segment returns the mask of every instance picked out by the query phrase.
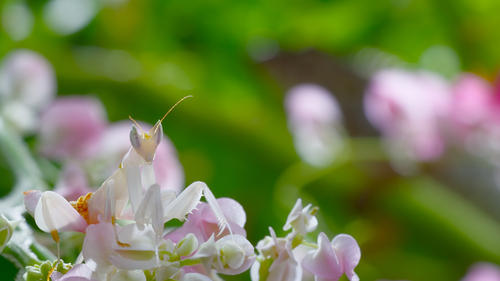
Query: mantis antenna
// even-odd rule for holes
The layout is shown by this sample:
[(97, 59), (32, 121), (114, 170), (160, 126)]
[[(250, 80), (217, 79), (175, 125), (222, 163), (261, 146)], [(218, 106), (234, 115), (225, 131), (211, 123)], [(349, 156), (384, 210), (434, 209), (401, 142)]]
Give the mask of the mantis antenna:
[[(172, 106), (170, 108), (159, 121), (159, 123), (163, 123), (162, 122), (170, 112), (182, 102), (186, 99), (189, 98), (194, 97), (191, 95), (189, 95), (182, 98), (178, 101)], [(134, 119), (129, 115), (129, 119), (142, 131), (140, 132), (145, 132), (136, 120)]]
[(141, 132), (145, 132), (142, 128), (138, 122), (129, 115), (129, 119), (139, 128)]
[(160, 123), (164, 120), (169, 113), (178, 105), (186, 99), (188, 98), (192, 98), (194, 96), (190, 95), (187, 95), (189, 96), (186, 96), (182, 98), (173, 105), (165, 114), (160, 120)]

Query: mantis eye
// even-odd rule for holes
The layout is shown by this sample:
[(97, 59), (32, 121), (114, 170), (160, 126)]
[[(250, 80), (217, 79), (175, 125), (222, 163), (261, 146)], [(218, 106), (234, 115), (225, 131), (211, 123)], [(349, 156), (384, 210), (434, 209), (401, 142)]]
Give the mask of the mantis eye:
[(132, 128), (130, 132), (130, 141), (132, 146), (137, 150), (140, 146), (140, 137), (135, 126), (132, 126)]

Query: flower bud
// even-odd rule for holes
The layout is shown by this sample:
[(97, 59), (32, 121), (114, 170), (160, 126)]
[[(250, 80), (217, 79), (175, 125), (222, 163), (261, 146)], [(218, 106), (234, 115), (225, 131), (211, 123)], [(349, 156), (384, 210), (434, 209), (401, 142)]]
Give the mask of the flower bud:
[(219, 239), (216, 243), (217, 253), (219, 256), (214, 264), (214, 268), (220, 273), (225, 274), (235, 275), (247, 270), (253, 263), (255, 259), (254, 248), (246, 238), (240, 235), (229, 235)]
[(315, 230), (318, 224), (317, 218), (313, 215), (317, 212), (317, 207), (314, 207), (310, 204), (303, 208), (302, 207), (302, 203), (300, 197), (296, 203), (294, 207), (290, 213), (288, 217), (285, 225), (282, 229), (286, 231), (292, 229), (299, 234), (304, 235)]
[(26, 266), (26, 272), (24, 275), (24, 280), (29, 281), (43, 281), (50, 280), (49, 275), (49, 273), (55, 276), (60, 274), (65, 274), (72, 268), (72, 264), (64, 263), (58, 260), (53, 262), (45, 261), (39, 264), (32, 266)]
[(192, 254), (198, 247), (198, 241), (194, 234), (190, 233), (185, 237), (185, 238), (178, 242), (176, 246), (177, 254), (180, 256), (188, 256)]
[(6, 218), (2, 215), (0, 217), (0, 251), (1, 253), (11, 238), (14, 230), (14, 228), (11, 222)]

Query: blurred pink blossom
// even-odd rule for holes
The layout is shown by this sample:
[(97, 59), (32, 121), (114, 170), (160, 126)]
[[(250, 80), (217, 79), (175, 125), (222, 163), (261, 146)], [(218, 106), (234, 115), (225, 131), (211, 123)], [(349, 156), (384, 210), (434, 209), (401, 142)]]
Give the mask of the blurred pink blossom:
[(94, 190), (89, 187), (85, 173), (80, 166), (74, 163), (67, 163), (64, 167), (62, 173), (56, 186), (55, 191), (61, 195), (69, 201), (75, 201), (81, 196), (93, 191)]
[(86, 97), (74, 97), (58, 98), (42, 115), (40, 131), (40, 150), (44, 155), (53, 159), (66, 159), (71, 158), (76, 159), (80, 159), (88, 157), (94, 152), (95, 146), (105, 129), (107, 124), (105, 111), (102, 105), (97, 99)]
[[(177, 242), (184, 238), (188, 233), (193, 233), (200, 242), (207, 241), (212, 235), (216, 235), (215, 238), (219, 239), (229, 234), (227, 230), (220, 235), (218, 235), (219, 232), (218, 221), (214, 213), (208, 204), (203, 202), (198, 204), (197, 209), (188, 215), (187, 221), (185, 222), (183, 226), (166, 235), (165, 238), (169, 239), (175, 242)], [(230, 198), (219, 198), (217, 201), (229, 223), (233, 234), (238, 234), (246, 237), (246, 233), (244, 226), (246, 222), (246, 215), (242, 206), (236, 201)]]
[(441, 77), (427, 72), (411, 72), (403, 70), (390, 69), (378, 72), (373, 78), (366, 93), (364, 102), (366, 115), (370, 122), (381, 131), (384, 136), (391, 141), (401, 144), (404, 148), (400, 153), (408, 153), (410, 158), (421, 161), (428, 161), (436, 159), (444, 153), (445, 143), (440, 131), (442, 120), (447, 117), (450, 108), (451, 88)]
[(1, 113), (7, 121), (13, 124), (15, 128), (23, 132), (30, 132), (35, 130), (39, 121), (38, 115), (42, 109), (46, 107), (54, 97), (56, 90), (56, 84), (53, 70), (49, 62), (37, 53), (27, 50), (18, 50), (8, 54), (0, 67), (0, 87)]
[(462, 280), (463, 281), (500, 281), (500, 268), (497, 266), (493, 264), (487, 263), (477, 263), (470, 268), (467, 274)]
[(487, 81), (473, 74), (464, 74), (457, 80), (453, 86), (453, 97), (451, 105), (450, 118), (454, 138), (462, 139), (474, 130), (488, 122), (492, 121), (492, 119), (495, 109), (493, 90)]
[(360, 249), (355, 239), (349, 235), (345, 234), (339, 234), (330, 242), (325, 233), (320, 233), (318, 237), (318, 249), (310, 252), (305, 256), (302, 263), (303, 268), (314, 274), (317, 280), (332, 281), (336, 281), (345, 273), (349, 280), (354, 281), (358, 281), (359, 278), (354, 271), (354, 268), (358, 265), (361, 255)]
[(336, 98), (324, 88), (318, 85), (310, 84), (302, 84), (292, 88), (287, 94), (285, 105), (288, 117), (288, 122), (290, 130), (294, 138), (295, 147), (300, 157), (306, 162), (315, 166), (326, 166), (332, 162), (342, 146), (343, 142), (341, 134), (342, 124), (342, 114)]

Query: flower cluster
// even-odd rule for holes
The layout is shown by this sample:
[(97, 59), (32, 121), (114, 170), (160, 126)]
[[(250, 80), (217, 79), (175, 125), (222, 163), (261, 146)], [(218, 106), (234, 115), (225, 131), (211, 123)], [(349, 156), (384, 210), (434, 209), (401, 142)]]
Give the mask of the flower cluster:
[[(300, 198), (289, 215), (283, 229), (290, 232), (286, 237), (277, 237), (274, 230), (257, 245), (258, 255), (246, 236), (246, 213), (238, 202), (230, 198), (216, 198), (204, 182), (194, 182), (181, 191), (184, 184), (184, 174), (173, 145), (163, 134), (162, 119), (152, 126), (130, 118), (132, 122), (108, 123), (104, 106), (94, 97), (70, 96), (55, 98), (56, 86), (54, 72), (48, 62), (39, 55), (30, 51), (15, 51), (8, 56), (0, 67), (0, 120), (16, 134), (36, 135), (36, 151), (46, 159), (43, 164), (61, 166), (61, 173), (53, 173), (54, 188), (50, 190), (29, 190), (24, 192), (24, 210), (32, 216), (37, 227), (42, 231), (50, 234), (57, 246), (57, 257), (36, 242), (30, 226), (24, 221), (19, 200), (11, 204), (13, 208), (0, 217), (0, 253), (17, 256), (24, 269), (24, 280), (80, 281), (119, 280), (149, 281), (158, 280), (221, 280), (220, 275), (236, 275), (251, 269), (252, 280), (305, 280), (314, 277), (318, 280), (337, 280), (345, 273), (351, 281), (359, 279), (354, 272), (360, 258), (359, 246), (352, 236), (342, 234), (329, 241), (325, 233), (320, 233), (316, 243), (306, 241), (305, 236), (316, 229), (318, 222), (315, 216), (317, 208), (310, 205), (303, 207)], [(298, 153), (309, 164), (317, 166), (329, 165), (343, 145), (341, 115), (337, 102), (324, 88), (312, 85), (300, 85), (291, 90), (286, 102), (291, 132), (294, 136)], [(66, 263), (61, 258), (61, 243), (73, 245), (74, 241), (66, 241), (65, 232), (79, 232), (83, 234), (83, 243), (74, 246), (82, 250), (74, 263)], [(30, 187), (41, 183), (41, 188), (46, 187), (43, 180), (27, 182)], [(169, 221), (182, 221), (182, 226), (171, 227)]]
[(477, 139), (489, 140), (493, 143), (498, 139), (500, 126), (498, 111), (500, 107), (499, 100), (494, 88), (483, 79), (473, 74), (464, 74), (451, 83), (436, 74), (424, 71), (416, 72), (394, 69), (379, 71), (372, 79), (365, 96), (365, 112), (370, 122), (381, 131), (389, 149), (396, 160), (404, 160), (427, 162), (436, 160), (443, 156), (447, 147), (458, 147), (462, 149), (482, 156), (486, 156), (497, 150), (494, 146), (487, 146), (487, 152), (477, 144)]
[(256, 247), (259, 253), (257, 260), (251, 268), (251, 275), (252, 281), (265, 280), (269, 281), (302, 280), (313, 274), (315, 280), (322, 280), (337, 281), (344, 273), (352, 281), (360, 280), (353, 269), (358, 265), (361, 255), (360, 249), (356, 241), (352, 236), (345, 234), (339, 234), (330, 241), (325, 233), (319, 233), (316, 244), (305, 240), (305, 235), (315, 230), (318, 224), (315, 214), (318, 210), (310, 204), (303, 208), (301, 199), (298, 199), (288, 217), (282, 230), (291, 231), (286, 237), (277, 237), (275, 231), (270, 227), (270, 235), (259, 241)]
[[(115, 171), (102, 184), (95, 192), (90, 192), (73, 201), (68, 201), (55, 191), (30, 191), (25, 193), (25, 203), (27, 211), (32, 214), (38, 227), (43, 231), (51, 234), (56, 243), (60, 243), (59, 232), (76, 231), (86, 233), (82, 248), (82, 262), (66, 272), (59, 272), (57, 265), (47, 272), (47, 278), (54, 280), (134, 280), (208, 280), (218, 279), (217, 274), (238, 274), (248, 269), (254, 261), (254, 248), (247, 239), (243, 228), (246, 219), (244, 210), (235, 200), (223, 198), (217, 200), (207, 186), (201, 182), (194, 182), (179, 194), (158, 184), (154, 165), (156, 152), (164, 137), (160, 120), (150, 130), (144, 131), (138, 124), (130, 130), (130, 148)], [(187, 216), (189, 221), (175, 231), (165, 230), (164, 224), (174, 219), (185, 221)], [(208, 203), (199, 202), (203, 195)], [(27, 281), (31, 276), (28, 268)]]

